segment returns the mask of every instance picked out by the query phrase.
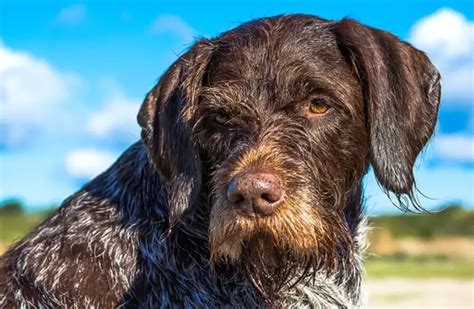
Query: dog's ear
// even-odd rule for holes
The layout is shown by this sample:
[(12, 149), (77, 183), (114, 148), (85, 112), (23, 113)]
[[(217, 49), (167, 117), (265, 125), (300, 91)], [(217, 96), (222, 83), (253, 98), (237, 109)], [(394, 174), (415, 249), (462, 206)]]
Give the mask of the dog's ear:
[(370, 159), (379, 183), (386, 189), (396, 194), (398, 198), (405, 194), (411, 199), (414, 184), (413, 167), (416, 157), (430, 138), (435, 128), (440, 97), (440, 75), (425, 54), (387, 32), (364, 26), (352, 20), (344, 19), (334, 25), (334, 30), (340, 49), (353, 67), (361, 82), (366, 106), (367, 122), (370, 138)]
[(158, 83), (147, 95), (140, 109), (137, 119), (142, 129), (141, 134), (142, 140), (146, 147), (150, 161), (169, 186), (168, 191), (168, 207), (170, 227), (177, 223), (186, 209), (198, 199), (201, 183), (201, 162), (193, 141), (190, 122), (198, 99), (203, 77), (211, 55), (212, 47), (210, 41), (200, 40), (192, 48), (178, 59), (164, 74)]

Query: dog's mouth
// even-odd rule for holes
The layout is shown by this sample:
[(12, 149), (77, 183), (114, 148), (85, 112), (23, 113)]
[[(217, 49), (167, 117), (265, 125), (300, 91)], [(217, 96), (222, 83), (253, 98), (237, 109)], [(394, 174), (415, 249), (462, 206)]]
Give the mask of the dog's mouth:
[(252, 257), (255, 251), (259, 251), (263, 255), (274, 255), (274, 252), (284, 252), (286, 256), (291, 256), (304, 259), (318, 250), (320, 243), (319, 235), (322, 235), (320, 220), (312, 207), (308, 203), (304, 203), (304, 198), (300, 196), (287, 195), (285, 201), (281, 203), (275, 211), (270, 214), (263, 214), (256, 212), (247, 212), (243, 214), (235, 205), (227, 202), (224, 197), (218, 198), (211, 212), (209, 235), (211, 251), (211, 258), (212, 262), (238, 263), (247, 258)]
[(285, 263), (291, 263), (304, 268), (309, 261), (326, 264), (338, 259), (333, 255), (339, 254), (340, 248), (351, 248), (350, 239), (345, 238), (347, 227), (341, 215), (336, 211), (324, 211), (324, 205), (316, 205), (315, 196), (307, 194), (308, 190), (301, 189), (287, 192), (284, 200), (273, 213), (269, 215), (253, 214), (241, 215), (232, 203), (228, 203), (226, 194), (216, 194), (210, 216), (209, 229), (209, 236), (211, 264), (222, 263), (234, 265), (246, 264), (246, 268), (264, 269), (264, 273), (286, 269)]

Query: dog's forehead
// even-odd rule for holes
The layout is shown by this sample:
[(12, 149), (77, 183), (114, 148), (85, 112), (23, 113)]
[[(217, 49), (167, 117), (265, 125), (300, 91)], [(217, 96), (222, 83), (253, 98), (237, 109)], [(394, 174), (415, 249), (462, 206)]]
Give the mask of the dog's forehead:
[[(235, 85), (242, 90), (254, 93), (274, 92), (273, 95), (284, 100), (291, 100), (298, 96), (305, 97), (304, 91), (311, 91), (305, 88), (328, 88), (340, 91), (356, 88), (357, 84), (356, 79), (349, 65), (338, 48), (337, 41), (331, 30), (332, 22), (308, 16), (283, 16), (274, 18), (257, 20), (243, 25), (224, 34), (216, 40), (217, 47), (209, 68), (208, 85)], [(340, 95), (349, 96), (347, 92)]]

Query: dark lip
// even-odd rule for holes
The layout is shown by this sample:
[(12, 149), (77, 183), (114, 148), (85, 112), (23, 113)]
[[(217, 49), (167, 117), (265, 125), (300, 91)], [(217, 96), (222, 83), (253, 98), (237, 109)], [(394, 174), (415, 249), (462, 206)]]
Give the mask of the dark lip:
[(261, 214), (257, 214), (253, 212), (251, 213), (242, 212), (242, 211), (237, 209), (236, 211), (235, 209), (236, 214), (243, 217), (255, 219), (258, 218), (263, 218), (272, 216), (274, 214), (267, 214), (269, 215)]

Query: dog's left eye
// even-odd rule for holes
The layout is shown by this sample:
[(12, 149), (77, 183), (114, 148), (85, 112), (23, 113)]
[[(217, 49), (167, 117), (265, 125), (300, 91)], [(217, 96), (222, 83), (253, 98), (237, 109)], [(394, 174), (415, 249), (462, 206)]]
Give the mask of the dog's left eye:
[(329, 106), (324, 99), (320, 98), (315, 98), (310, 101), (309, 110), (309, 112), (313, 114), (323, 114), (327, 112), (329, 108)]

